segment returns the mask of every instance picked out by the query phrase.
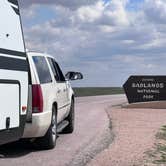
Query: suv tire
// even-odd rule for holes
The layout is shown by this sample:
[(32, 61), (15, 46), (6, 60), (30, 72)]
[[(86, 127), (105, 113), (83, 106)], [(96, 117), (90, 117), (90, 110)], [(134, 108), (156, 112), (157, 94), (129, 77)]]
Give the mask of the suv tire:
[(53, 107), (52, 112), (52, 117), (51, 124), (45, 136), (37, 139), (35, 142), (35, 143), (37, 146), (37, 148), (44, 149), (52, 149), (56, 146), (57, 132), (57, 116), (55, 107)]

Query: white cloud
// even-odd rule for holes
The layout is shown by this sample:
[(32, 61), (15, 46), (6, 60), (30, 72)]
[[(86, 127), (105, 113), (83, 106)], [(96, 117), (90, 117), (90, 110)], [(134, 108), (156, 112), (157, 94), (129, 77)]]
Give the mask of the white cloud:
[(166, 1), (162, 0), (147, 0), (140, 6), (139, 10), (129, 10), (127, 5), (131, 2), (127, 0), (115, 0), (105, 3), (101, 0), (87, 1), (72, 1), (70, 7), (69, 1), (55, 1), (35, 1), (44, 4), (61, 4), (61, 6), (50, 5), (50, 10), (54, 11), (55, 17), (39, 23), (35, 23), (39, 16), (35, 14), (37, 10), (41, 5), (30, 6), (28, 15), (33, 17), (33, 22), (29, 25), (25, 25), (31, 20), (26, 16), (26, 12), (23, 12), (23, 15), (27, 46), (31, 50), (36, 50), (42, 52), (47, 52), (55, 56), (62, 65), (65, 70), (77, 70), (82, 71), (85, 75), (85, 80), (80, 84), (83, 86), (117, 86), (122, 85), (129, 75), (136, 74), (165, 74), (165, 59), (166, 29)]
[(102, 17), (103, 12), (105, 8), (104, 3), (103, 1), (100, 1), (95, 4), (96, 5), (86, 6), (80, 7), (77, 12), (78, 17), (81, 21), (86, 22), (93, 22)]
[(111, 26), (119, 25), (124, 26), (129, 24), (128, 15), (127, 17), (127, 13), (125, 10), (125, 5), (127, 4), (122, 1), (112, 0), (111, 2), (107, 3), (105, 3), (101, 0), (99, 0), (95, 5), (85, 6), (80, 7), (77, 11), (77, 15), (79, 19), (85, 23), (87, 22), (94, 23), (94, 22), (98, 24), (104, 25)]
[(156, 0), (150, 1), (152, 0), (146, 0), (144, 6), (144, 10), (145, 14), (149, 20), (155, 22), (153, 23), (165, 24), (166, 22), (166, 1), (164, 0)]
[(105, 11), (104, 12), (104, 17), (109, 19), (112, 20), (110, 19), (114, 20), (114, 24), (116, 25), (120, 25), (124, 26), (129, 24), (129, 20), (127, 14), (127, 12), (125, 8), (127, 1), (122, 1), (112, 0), (112, 2), (108, 4), (108, 5)]

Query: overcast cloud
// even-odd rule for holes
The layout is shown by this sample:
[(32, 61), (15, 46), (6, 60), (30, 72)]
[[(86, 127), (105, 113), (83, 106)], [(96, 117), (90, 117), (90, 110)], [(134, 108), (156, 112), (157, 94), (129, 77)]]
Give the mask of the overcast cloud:
[(166, 57), (165, 53), (166, 37), (166, 0), (160, 0), (106, 0), (84, 0), (80, 1), (76, 0), (35, 0), (31, 1), (22, 2), (22, 14), (26, 43), (27, 47), (32, 50), (48, 53), (54, 55), (65, 71), (72, 70), (82, 71), (84, 73), (85, 77), (84, 81), (78, 82), (74, 85), (79, 86), (121, 86), (131, 74), (156, 74), (163, 75), (166, 73), (165, 68), (165, 63)]
[(86, 5), (94, 4), (97, 0), (29, 0), (27, 1), (20, 1), (21, 5), (26, 8), (28, 6), (30, 6), (34, 4), (45, 5), (60, 5), (64, 7), (70, 8), (71, 9), (75, 9), (81, 6)]

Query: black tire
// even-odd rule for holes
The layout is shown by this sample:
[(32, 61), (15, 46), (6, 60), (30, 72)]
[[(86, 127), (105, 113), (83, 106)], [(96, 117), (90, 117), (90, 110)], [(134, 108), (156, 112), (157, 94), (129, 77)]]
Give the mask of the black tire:
[(57, 116), (55, 107), (53, 107), (52, 113), (52, 117), (51, 124), (45, 136), (37, 139), (35, 142), (36, 147), (42, 149), (52, 149), (56, 146), (57, 132)]
[(67, 120), (69, 123), (67, 127), (63, 130), (63, 133), (70, 134), (68, 133), (73, 133), (74, 129), (75, 119), (75, 112), (74, 105), (74, 101), (72, 100), (70, 108), (70, 112), (68, 116), (65, 120)]

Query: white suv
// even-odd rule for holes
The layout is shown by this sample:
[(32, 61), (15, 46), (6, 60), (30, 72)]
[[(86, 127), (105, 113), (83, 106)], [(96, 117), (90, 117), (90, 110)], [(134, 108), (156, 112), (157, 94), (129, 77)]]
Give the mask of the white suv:
[(72, 133), (74, 129), (74, 94), (70, 84), (68, 80), (75, 80), (83, 78), (82, 74), (77, 72), (68, 72), (64, 78), (64, 76), (58, 64), (53, 57), (45, 54), (31, 52), (27, 54), (30, 68), (29, 74), (30, 72), (30, 76), (29, 101), (29, 114), (27, 117), (27, 123), (25, 127), (23, 138), (35, 138), (35, 142), (41, 147), (46, 149), (50, 149), (55, 147), (56, 143), (57, 132), (62, 131), (66, 133)]

